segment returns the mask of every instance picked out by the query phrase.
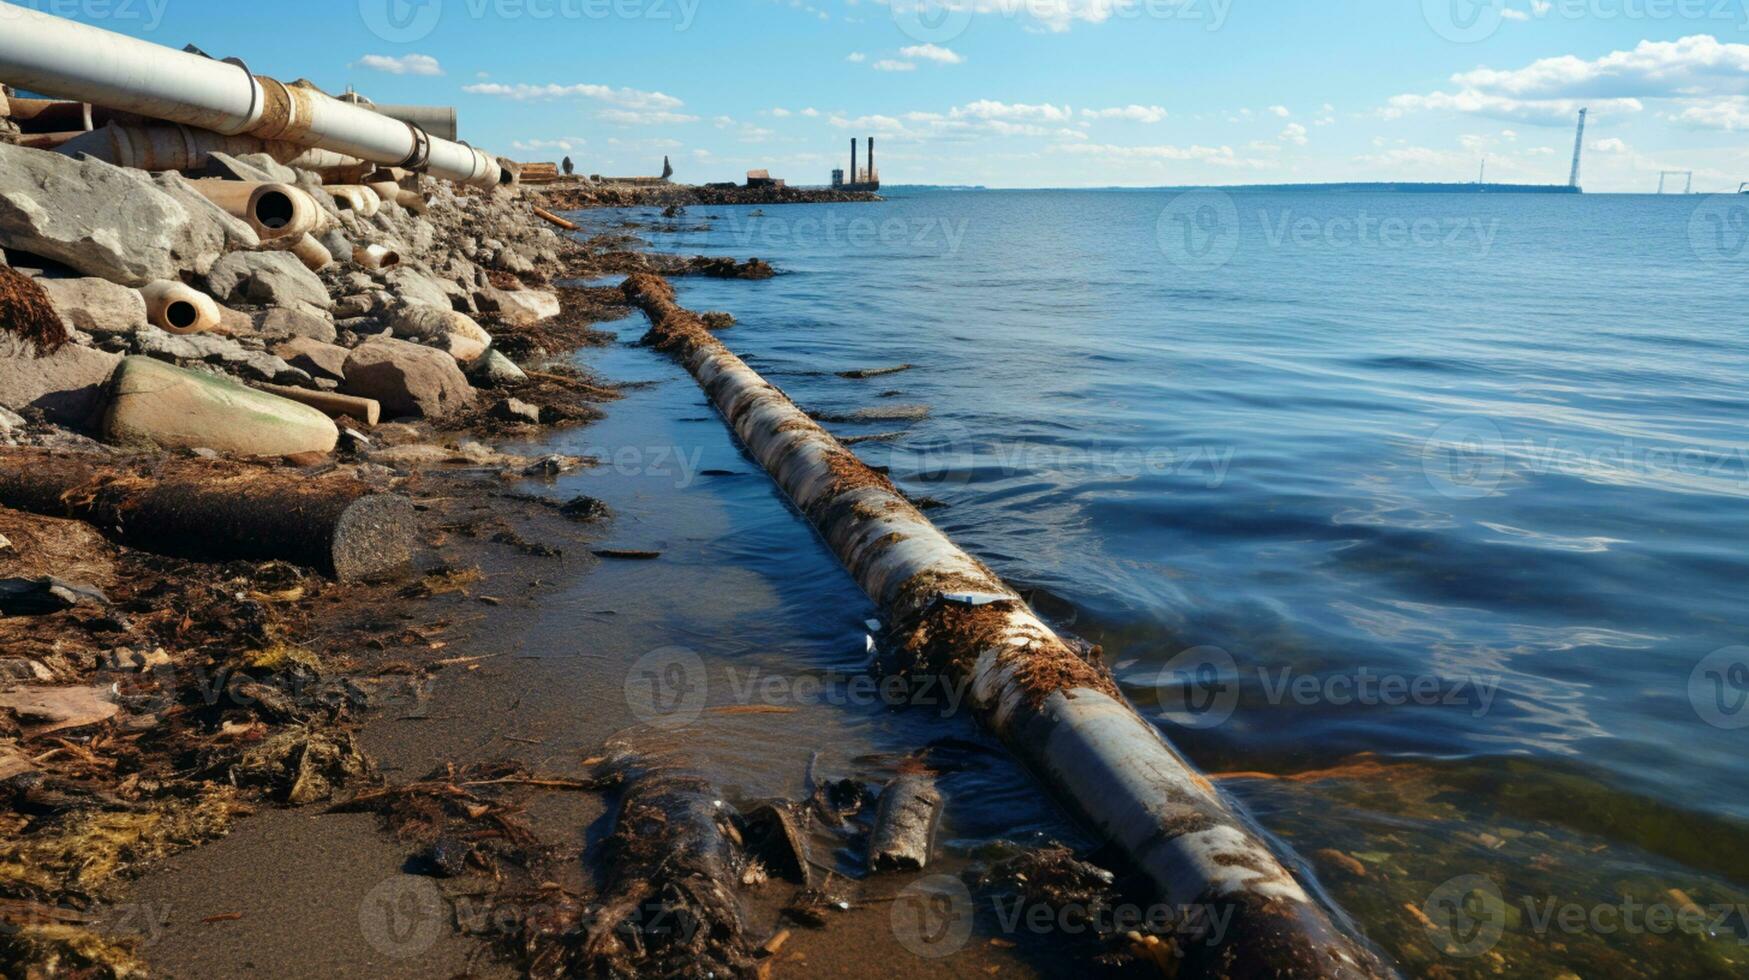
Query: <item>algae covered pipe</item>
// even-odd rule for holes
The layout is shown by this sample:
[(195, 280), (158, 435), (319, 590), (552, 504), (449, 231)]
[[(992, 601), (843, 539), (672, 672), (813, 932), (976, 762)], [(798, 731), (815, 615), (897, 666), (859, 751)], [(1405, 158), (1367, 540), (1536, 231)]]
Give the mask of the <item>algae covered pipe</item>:
[(883, 476), (877, 474), (709, 333), (699, 316), (678, 306), (670, 285), (659, 276), (638, 273), (624, 282), (622, 293), (652, 321), (646, 341), (681, 360), (751, 454), (766, 469), (886, 615), (893, 635), (923, 664), (943, 668), (969, 687), (969, 701), (982, 722), (1032, 768), (1064, 802), (1124, 853), (1162, 901), (1178, 909), (1204, 911), (1226, 926), (1184, 944), (1187, 970), (1234, 977), (1369, 978), (1396, 975), (1375, 953), (1341, 929), (1283, 865), (1259, 834), (1130, 706), (1106, 674), (1080, 658), (998, 576), (951, 542)]

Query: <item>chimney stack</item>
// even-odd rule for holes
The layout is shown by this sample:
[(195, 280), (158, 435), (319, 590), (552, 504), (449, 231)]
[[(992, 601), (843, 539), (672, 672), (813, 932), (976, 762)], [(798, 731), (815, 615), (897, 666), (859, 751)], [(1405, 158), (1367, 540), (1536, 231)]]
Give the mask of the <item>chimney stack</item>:
[(872, 183), (878, 180), (875, 162), (875, 137), (868, 137), (868, 183)]
[(851, 165), (849, 173), (849, 182), (853, 184), (860, 182), (860, 180), (857, 169), (859, 142), (854, 136), (851, 140)]

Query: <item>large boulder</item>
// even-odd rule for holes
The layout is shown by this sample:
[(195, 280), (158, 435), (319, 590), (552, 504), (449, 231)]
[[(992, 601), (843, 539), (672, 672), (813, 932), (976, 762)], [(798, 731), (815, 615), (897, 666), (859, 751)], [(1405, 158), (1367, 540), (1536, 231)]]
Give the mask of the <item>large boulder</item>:
[(445, 288), (447, 284), (411, 268), (397, 267), (384, 273), (383, 279), (394, 296), (403, 303), (429, 306), (446, 310), (453, 308), (449, 291)]
[(79, 159), (31, 148), (0, 144), (0, 246), (50, 258), (82, 273), (133, 286), (143, 286), (154, 280), (180, 278), (183, 272), (205, 273), (223, 249), (223, 237), (210, 222), (196, 220), (176, 198), (159, 189), (141, 175), (89, 158)]
[(49, 422), (83, 428), (93, 417), (101, 404), (105, 387), (121, 360), (118, 355), (75, 344), (65, 344), (52, 354), (42, 355), (36, 344), (0, 330), (0, 407), (15, 411), (38, 409)]
[(237, 252), (226, 255), (213, 265), (207, 277), (210, 292), (222, 301), (270, 306), (291, 307), (303, 303), (320, 310), (328, 310), (333, 303), (322, 280), (289, 252), (269, 251), (265, 252)]
[(147, 325), (145, 300), (139, 290), (102, 279), (89, 277), (69, 279), (37, 279), (36, 283), (43, 290), (66, 325), (79, 330), (98, 335), (133, 333)]
[(464, 364), (472, 363), (485, 354), (492, 344), (492, 338), (479, 324), (465, 314), (452, 310), (410, 303), (395, 310), (390, 321), (391, 332), (398, 338), (417, 340), (439, 347)]
[(287, 341), (274, 348), (274, 353), (295, 368), (301, 369), (315, 378), (339, 381), (344, 379), (345, 365), (350, 353), (347, 349), (311, 338), (299, 336)]
[(176, 335), (148, 326), (127, 338), (128, 352), (182, 364), (210, 364), (247, 379), (287, 385), (309, 384), (312, 380), (308, 374), (290, 365), (277, 356), (226, 337), (211, 333)]
[(550, 291), (533, 289), (503, 290), (489, 285), (475, 291), (476, 303), (482, 311), (496, 314), (506, 322), (516, 325), (529, 325), (558, 316), (561, 311), (558, 295)]
[(101, 429), (104, 440), (127, 447), (169, 449), (208, 449), (241, 455), (274, 456), (332, 452), (339, 438), (334, 422), (318, 410), (202, 372), (187, 370), (146, 357), (129, 357), (116, 371)]
[(205, 222), (222, 238), (223, 246), (220, 251), (255, 250), (262, 244), (255, 230), (245, 221), (231, 214), (194, 189), (184, 177), (174, 171), (154, 175), (151, 180), (157, 187), (177, 200), (197, 223)]
[(452, 356), (439, 350), (388, 337), (372, 337), (353, 350), (344, 366), (343, 393), (375, 399), (388, 417), (413, 417), (440, 418), (473, 403), (475, 393)]

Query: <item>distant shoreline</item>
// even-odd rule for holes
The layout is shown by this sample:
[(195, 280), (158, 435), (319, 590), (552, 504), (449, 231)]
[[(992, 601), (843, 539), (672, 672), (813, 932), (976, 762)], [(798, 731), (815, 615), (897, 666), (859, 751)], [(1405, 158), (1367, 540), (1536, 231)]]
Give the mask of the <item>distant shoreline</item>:
[(1117, 186), (1085, 187), (992, 188), (981, 186), (951, 185), (887, 185), (889, 194), (910, 191), (967, 191), (1066, 190), (1103, 192), (1136, 191), (1170, 192), (1215, 191), (1226, 193), (1256, 193), (1260, 192), (1305, 193), (1310, 192), (1343, 193), (1542, 194), (1577, 195), (1585, 193), (1580, 189), (1562, 185), (1507, 184), (1491, 183), (1382, 182), (1338, 182), (1330, 183), (1255, 184), (1241, 185)]

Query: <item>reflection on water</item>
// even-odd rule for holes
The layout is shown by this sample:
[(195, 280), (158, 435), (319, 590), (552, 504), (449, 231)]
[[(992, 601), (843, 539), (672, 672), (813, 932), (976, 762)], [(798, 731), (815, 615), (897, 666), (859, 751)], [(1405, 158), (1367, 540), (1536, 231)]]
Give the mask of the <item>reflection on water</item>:
[[(1226, 785), (1304, 854), (1339, 850), (1368, 873), (1342, 877), (1343, 860), (1316, 861), (1320, 874), (1368, 930), (1417, 967), (1476, 974), (1534, 959), (1582, 973), (1730, 972), (1745, 960), (1734, 939), (1531, 928), (1515, 917), (1487, 956), (1455, 957), (1429, 938), (1424, 903), (1443, 881), (1471, 873), (1496, 882), (1519, 917), (1525, 894), (1595, 905), (1600, 896), (1719, 903), (1749, 881), (1737, 854), (1749, 815), (1749, 771), (1740, 764), (1749, 715), (1749, 650), (1741, 583), (1749, 578), (1749, 441), (1743, 437), (1749, 276), (1688, 237), (1697, 202), (1685, 198), (1235, 194), (1230, 259), (1189, 262), (1159, 237), (1175, 200), (1166, 193), (903, 193), (883, 205), (693, 209), (677, 223), (648, 210), (587, 215), (598, 226), (630, 218), (659, 248), (768, 259), (787, 274), (765, 283), (681, 281), (686, 305), (735, 313), (730, 344), (807, 409), (834, 419), (885, 404), (928, 404), (925, 420), (829, 424), (841, 436), (890, 435), (855, 447), (915, 495), (945, 503), (930, 516), (1074, 631), (1100, 643), (1138, 705), (1218, 704), (1213, 724), (1160, 724), (1207, 769), (1282, 774), (1348, 768), (1330, 779), (1232, 779)], [(1281, 235), (1275, 230), (1310, 218), (1314, 230), (1352, 219), (1423, 221), (1489, 233), (1456, 240)], [(1177, 670), (1186, 650), (1215, 650), (1226, 660), (1202, 674)], [(836, 373), (903, 364), (911, 370), (854, 381)], [(788, 600), (805, 604), (818, 583), (796, 575)]]

